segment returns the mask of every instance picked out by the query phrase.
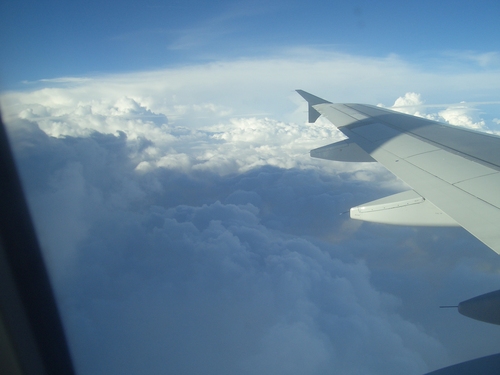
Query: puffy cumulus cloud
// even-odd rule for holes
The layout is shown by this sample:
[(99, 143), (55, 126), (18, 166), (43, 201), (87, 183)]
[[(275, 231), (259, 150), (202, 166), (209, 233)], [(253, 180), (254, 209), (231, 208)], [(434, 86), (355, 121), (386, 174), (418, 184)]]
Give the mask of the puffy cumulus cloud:
[(165, 138), (165, 134), (162, 130), (162, 126), (168, 123), (167, 117), (162, 114), (157, 114), (142, 106), (133, 99), (126, 97), (121, 97), (116, 100), (109, 100), (105, 99), (82, 102), (75, 104), (68, 100), (64, 100), (62, 105), (57, 102), (37, 103), (29, 106), (19, 112), (18, 117), (24, 119), (36, 122), (44, 132), (53, 136), (84, 136), (96, 131), (103, 133), (114, 133), (118, 131), (125, 132), (129, 137), (134, 138), (140, 137), (146, 134), (150, 137)]
[(421, 113), (422, 107), (424, 103), (421, 99), (421, 95), (417, 93), (411, 92), (407, 92), (403, 97), (398, 97), (391, 108), (392, 109), (404, 113), (421, 117), (427, 117)]
[[(490, 131), (484, 119), (479, 118), (478, 111), (475, 106), (482, 103), (478, 103), (468, 105), (464, 103), (456, 105), (436, 105), (426, 106), (419, 93), (409, 92), (397, 99), (391, 109), (404, 113), (421, 117), (436, 121), (446, 122), (450, 124), (478, 130)], [(427, 113), (427, 108), (437, 108), (441, 106), (447, 109), (432, 113)], [(491, 123), (496, 123), (494, 118)]]
[(318, 141), (326, 139), (331, 143), (345, 138), (333, 125), (315, 124), (302, 124), (286, 123), (266, 118), (262, 119), (252, 118), (240, 118), (205, 128), (211, 134), (210, 139), (217, 144), (216, 148), (207, 149), (204, 153), (197, 156), (198, 164), (193, 168), (225, 171), (246, 171), (259, 166), (270, 165), (285, 168), (292, 168), (297, 167), (310, 168), (315, 165), (310, 163), (309, 150), (319, 146)]
[[(8, 124), (12, 132), (16, 131), (23, 119), (35, 124), (48, 135), (55, 137), (91, 137), (95, 134), (121, 134), (128, 145), (134, 152), (130, 154), (137, 171), (145, 172), (156, 168), (179, 169), (184, 171), (197, 170), (209, 170), (224, 174), (246, 171), (257, 166), (270, 165), (286, 168), (299, 167), (311, 168), (315, 165), (308, 156), (309, 150), (322, 145), (325, 139), (331, 142), (342, 139), (343, 135), (330, 123), (323, 121), (313, 124), (286, 123), (263, 117), (230, 118), (217, 115), (205, 120), (209, 123), (201, 126), (170, 124), (165, 114), (153, 112), (132, 98), (123, 97), (116, 100), (106, 98), (96, 99), (86, 103), (80, 102), (74, 106), (49, 103), (30, 105), (30, 109), (21, 109), (16, 120), (12, 117)], [(202, 107), (196, 105), (182, 110), (191, 113), (198, 113)], [(68, 97), (63, 103), (72, 102)], [(71, 98), (70, 91), (65, 94)]]
[(421, 99), (421, 95), (417, 93), (411, 92), (407, 92), (403, 97), (399, 97), (395, 102), (393, 106), (393, 107), (408, 106), (412, 107), (419, 106), (423, 104), (423, 102)]
[(443, 118), (447, 122), (453, 125), (461, 126), (472, 129), (482, 130), (486, 128), (486, 124), (484, 120), (478, 119), (474, 109), (464, 106), (456, 106), (454, 107), (450, 107), (444, 110), (439, 112), (439, 116)]

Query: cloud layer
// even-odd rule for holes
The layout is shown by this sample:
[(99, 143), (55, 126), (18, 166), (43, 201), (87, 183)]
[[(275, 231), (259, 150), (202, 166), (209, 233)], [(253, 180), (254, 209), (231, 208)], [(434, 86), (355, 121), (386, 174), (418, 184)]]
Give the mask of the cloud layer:
[[(307, 83), (310, 75), (330, 71), (338, 89), (349, 98), (361, 81), (346, 83), (334, 68), (367, 67), (364, 95), (376, 103), (374, 73), (403, 75), (414, 70), (396, 58), (374, 59), (337, 55), (311, 66), (309, 61), (242, 61), (153, 72), (46, 83), (29, 91), (3, 94), (2, 100), (15, 152), (63, 314), (77, 368), (82, 373), (253, 373), (417, 374), (459, 361), (490, 353), (496, 339), (489, 329), (454, 313), (437, 311), (438, 304), (455, 303), (494, 288), (500, 266), (495, 254), (459, 229), (423, 229), (387, 227), (351, 222), (344, 213), (351, 207), (406, 188), (376, 164), (350, 164), (310, 160), (308, 150), (343, 138), (332, 125), (321, 119), (314, 125), (305, 124), (304, 105), (296, 95), (281, 89), (292, 75), (300, 85)], [(419, 94), (408, 94), (396, 102), (424, 115), (472, 125), (479, 122), (466, 112), (446, 110), (438, 114), (426, 112)], [(315, 77), (313, 86), (325, 89)], [(243, 94), (234, 95), (237, 86)]]
[(334, 253), (343, 251), (346, 244), (329, 245), (316, 239), (349, 224), (344, 216), (339, 216), (361, 192), (355, 181), (350, 192), (335, 192), (343, 183), (343, 177), (322, 175), (315, 170), (286, 169), (269, 166), (253, 168), (250, 172), (223, 177), (213, 171), (179, 172), (177, 168), (160, 167), (148, 172), (138, 171), (130, 161), (131, 148), (124, 137), (96, 133), (86, 138), (51, 138), (30, 124), (25, 124), (25, 134), (15, 136), (26, 185), (30, 191), (30, 201), (59, 296), (78, 368), (84, 373), (188, 372), (193, 373), (329, 373), (334, 369), (341, 372), (420, 373), (426, 369), (426, 355), (437, 362), (446, 352), (438, 341), (398, 315), (398, 299), (375, 289), (370, 281), (370, 270), (361, 260), (339, 260)]

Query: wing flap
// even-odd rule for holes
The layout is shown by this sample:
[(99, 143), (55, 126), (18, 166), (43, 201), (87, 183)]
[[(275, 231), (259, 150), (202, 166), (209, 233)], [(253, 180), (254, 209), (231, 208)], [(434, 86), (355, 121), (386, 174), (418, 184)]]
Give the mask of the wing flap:
[(351, 208), (349, 216), (353, 219), (378, 223), (397, 225), (422, 226), (458, 226), (457, 222), (427, 200), (422, 197), (412, 190), (402, 192), (355, 207)]
[(356, 144), (354, 142), (347, 140), (337, 142), (310, 151), (310, 156), (312, 157), (324, 159), (328, 160), (350, 162), (376, 162), (372, 157)]

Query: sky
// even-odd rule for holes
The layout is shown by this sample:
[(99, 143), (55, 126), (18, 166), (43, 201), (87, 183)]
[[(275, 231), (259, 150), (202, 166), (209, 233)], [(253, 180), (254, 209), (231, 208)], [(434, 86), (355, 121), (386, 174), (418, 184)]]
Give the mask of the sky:
[(303, 89), (333, 102), (351, 102), (372, 104), (495, 134), (500, 133), (500, 48), (498, 38), (500, 5), (492, 1), (457, 6), (455, 2), (381, 3), (342, 1), (203, 2), (193, 1), (112, 2), (12, 1), (1, 4), (0, 104), (60, 309), (77, 374), (156, 374), (169, 373), (208, 374), (420, 374), (459, 362), (498, 352), (499, 327), (466, 318), (453, 309), (438, 309), (499, 288), (500, 257), (461, 228), (421, 228), (378, 225), (353, 221), (344, 213), (353, 207), (409, 188), (377, 163), (343, 163), (312, 159), (308, 151), (344, 138), (324, 117), (308, 125), (306, 104), (294, 90)]

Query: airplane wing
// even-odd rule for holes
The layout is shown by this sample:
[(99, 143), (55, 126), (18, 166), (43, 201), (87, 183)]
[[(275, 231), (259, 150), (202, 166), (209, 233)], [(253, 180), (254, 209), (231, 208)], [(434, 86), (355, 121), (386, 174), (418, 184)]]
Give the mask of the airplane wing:
[(457, 225), (461, 226), (500, 255), (500, 195), (498, 189), (500, 185), (500, 137), (493, 135), (449, 125), (369, 105), (357, 104), (335, 104), (300, 90), (296, 91), (308, 102), (309, 122), (314, 122), (320, 115), (324, 116), (346, 135), (349, 139), (312, 150), (311, 156), (330, 160), (379, 162), (413, 189), (387, 197), (350, 209), (351, 218), (375, 222), (404, 225)]

